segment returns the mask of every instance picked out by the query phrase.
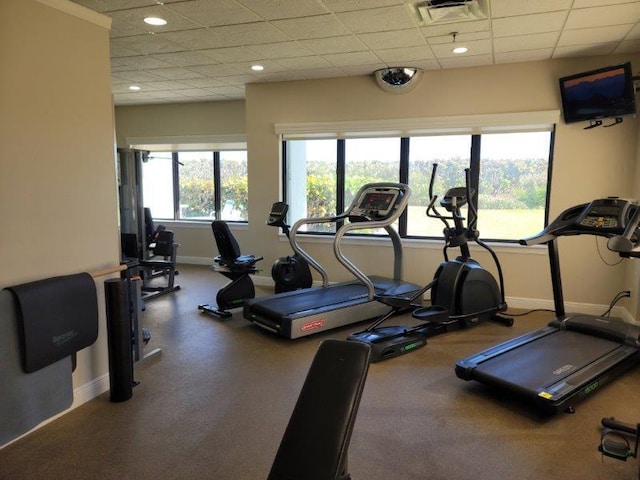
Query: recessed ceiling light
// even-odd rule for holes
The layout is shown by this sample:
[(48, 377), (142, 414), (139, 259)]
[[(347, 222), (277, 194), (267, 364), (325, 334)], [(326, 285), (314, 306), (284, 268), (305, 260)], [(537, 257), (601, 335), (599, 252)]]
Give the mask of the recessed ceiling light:
[(137, 85), (132, 85), (128, 87), (130, 91), (140, 91), (141, 89), (141, 87)]
[(155, 17), (151, 16), (150, 17), (146, 17), (144, 18), (144, 22), (150, 25), (158, 26), (162, 26), (167, 24), (167, 21), (159, 17)]
[(264, 70), (264, 66), (260, 65), (252, 65), (251, 68), (252, 70), (257, 71), (262, 71)]
[(452, 52), (456, 54), (462, 54), (467, 52), (468, 50), (468, 48), (466, 47), (457, 47), (453, 49)]

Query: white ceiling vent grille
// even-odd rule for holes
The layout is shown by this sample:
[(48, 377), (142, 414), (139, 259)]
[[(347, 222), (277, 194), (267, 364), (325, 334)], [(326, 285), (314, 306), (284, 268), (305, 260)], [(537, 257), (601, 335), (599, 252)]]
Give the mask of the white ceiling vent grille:
[(482, 20), (487, 18), (486, 0), (425, 0), (412, 5), (421, 23), (429, 25), (434, 24), (450, 23), (477, 20)]

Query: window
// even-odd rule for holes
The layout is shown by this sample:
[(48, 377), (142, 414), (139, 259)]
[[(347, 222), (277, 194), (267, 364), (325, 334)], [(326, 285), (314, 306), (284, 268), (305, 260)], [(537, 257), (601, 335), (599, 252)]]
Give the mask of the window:
[(150, 208), (154, 218), (169, 220), (210, 221), (216, 219), (228, 221), (247, 221), (247, 151), (180, 151), (178, 152), (150, 152), (147, 162), (143, 162), (142, 179), (144, 206)]
[[(552, 148), (552, 133), (548, 127), (543, 131), (518, 131), (511, 133), (452, 134), (397, 137), (383, 137), (319, 140), (284, 140), (285, 200), (290, 203), (291, 221), (301, 218), (331, 214), (344, 211), (356, 192), (363, 184), (378, 181), (395, 181), (409, 184), (412, 189), (412, 198), (398, 228), (402, 237), (418, 237), (441, 238), (444, 225), (440, 220), (427, 217), (426, 210), (430, 201), (429, 186), (434, 162), (438, 164), (433, 192), (440, 200), (449, 188), (465, 185), (465, 169), (469, 169), (474, 204), (478, 211), (478, 228), (484, 240), (514, 241), (539, 231), (544, 225), (546, 203)], [(335, 225), (309, 229), (315, 232), (335, 232)], [(467, 208), (463, 207), (463, 215), (467, 216)]]

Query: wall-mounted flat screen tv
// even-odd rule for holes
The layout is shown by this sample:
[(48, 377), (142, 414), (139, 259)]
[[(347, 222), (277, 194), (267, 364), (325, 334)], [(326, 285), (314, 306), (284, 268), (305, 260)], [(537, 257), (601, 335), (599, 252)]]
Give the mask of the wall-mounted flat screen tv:
[(564, 118), (566, 123), (570, 123), (593, 120), (611, 117), (618, 117), (636, 113), (636, 109), (631, 62), (589, 71), (565, 77), (559, 79)]

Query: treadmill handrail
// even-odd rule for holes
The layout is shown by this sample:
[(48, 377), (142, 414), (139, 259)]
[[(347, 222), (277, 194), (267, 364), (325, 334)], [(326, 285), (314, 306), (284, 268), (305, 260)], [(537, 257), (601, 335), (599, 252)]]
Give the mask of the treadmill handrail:
[[(393, 212), (387, 217), (382, 220), (372, 221), (363, 221), (345, 224), (336, 233), (333, 244), (334, 253), (339, 262), (350, 272), (367, 287), (369, 300), (373, 301), (375, 291), (373, 283), (353, 262), (346, 257), (342, 251), (341, 244), (342, 239), (347, 232), (354, 230), (384, 228), (390, 236), (392, 240), (394, 248), (394, 262), (396, 266), (402, 263), (401, 244), (399, 234), (389, 226), (400, 217), (406, 208), (412, 191), (408, 185), (395, 183), (382, 182), (370, 185), (380, 188), (397, 188), (403, 190), (403, 195), (399, 198), (396, 206)], [(394, 268), (394, 277), (401, 276), (400, 268)]]
[(519, 244), (529, 246), (543, 244), (551, 241), (558, 236), (573, 235), (577, 235), (578, 231), (572, 232), (568, 228), (575, 224), (575, 221), (583, 211), (589, 204), (585, 203), (571, 207), (562, 212), (557, 218), (538, 233), (532, 236), (519, 240)]
[(347, 218), (347, 214), (346, 212), (339, 215), (311, 218), (303, 218), (296, 221), (290, 231), (289, 240), (291, 246), (294, 251), (295, 252), (306, 260), (308, 264), (312, 267), (321, 275), (323, 287), (327, 287), (329, 283), (328, 275), (325, 269), (309, 254), (301, 247), (297, 241), (297, 234), (299, 229), (304, 225), (327, 223), (335, 223), (340, 220)]
[(609, 238), (607, 244), (607, 248), (612, 251), (616, 252), (625, 257), (640, 257), (640, 236), (638, 233), (638, 229), (640, 225), (640, 207), (637, 206), (631, 219), (622, 234)]

